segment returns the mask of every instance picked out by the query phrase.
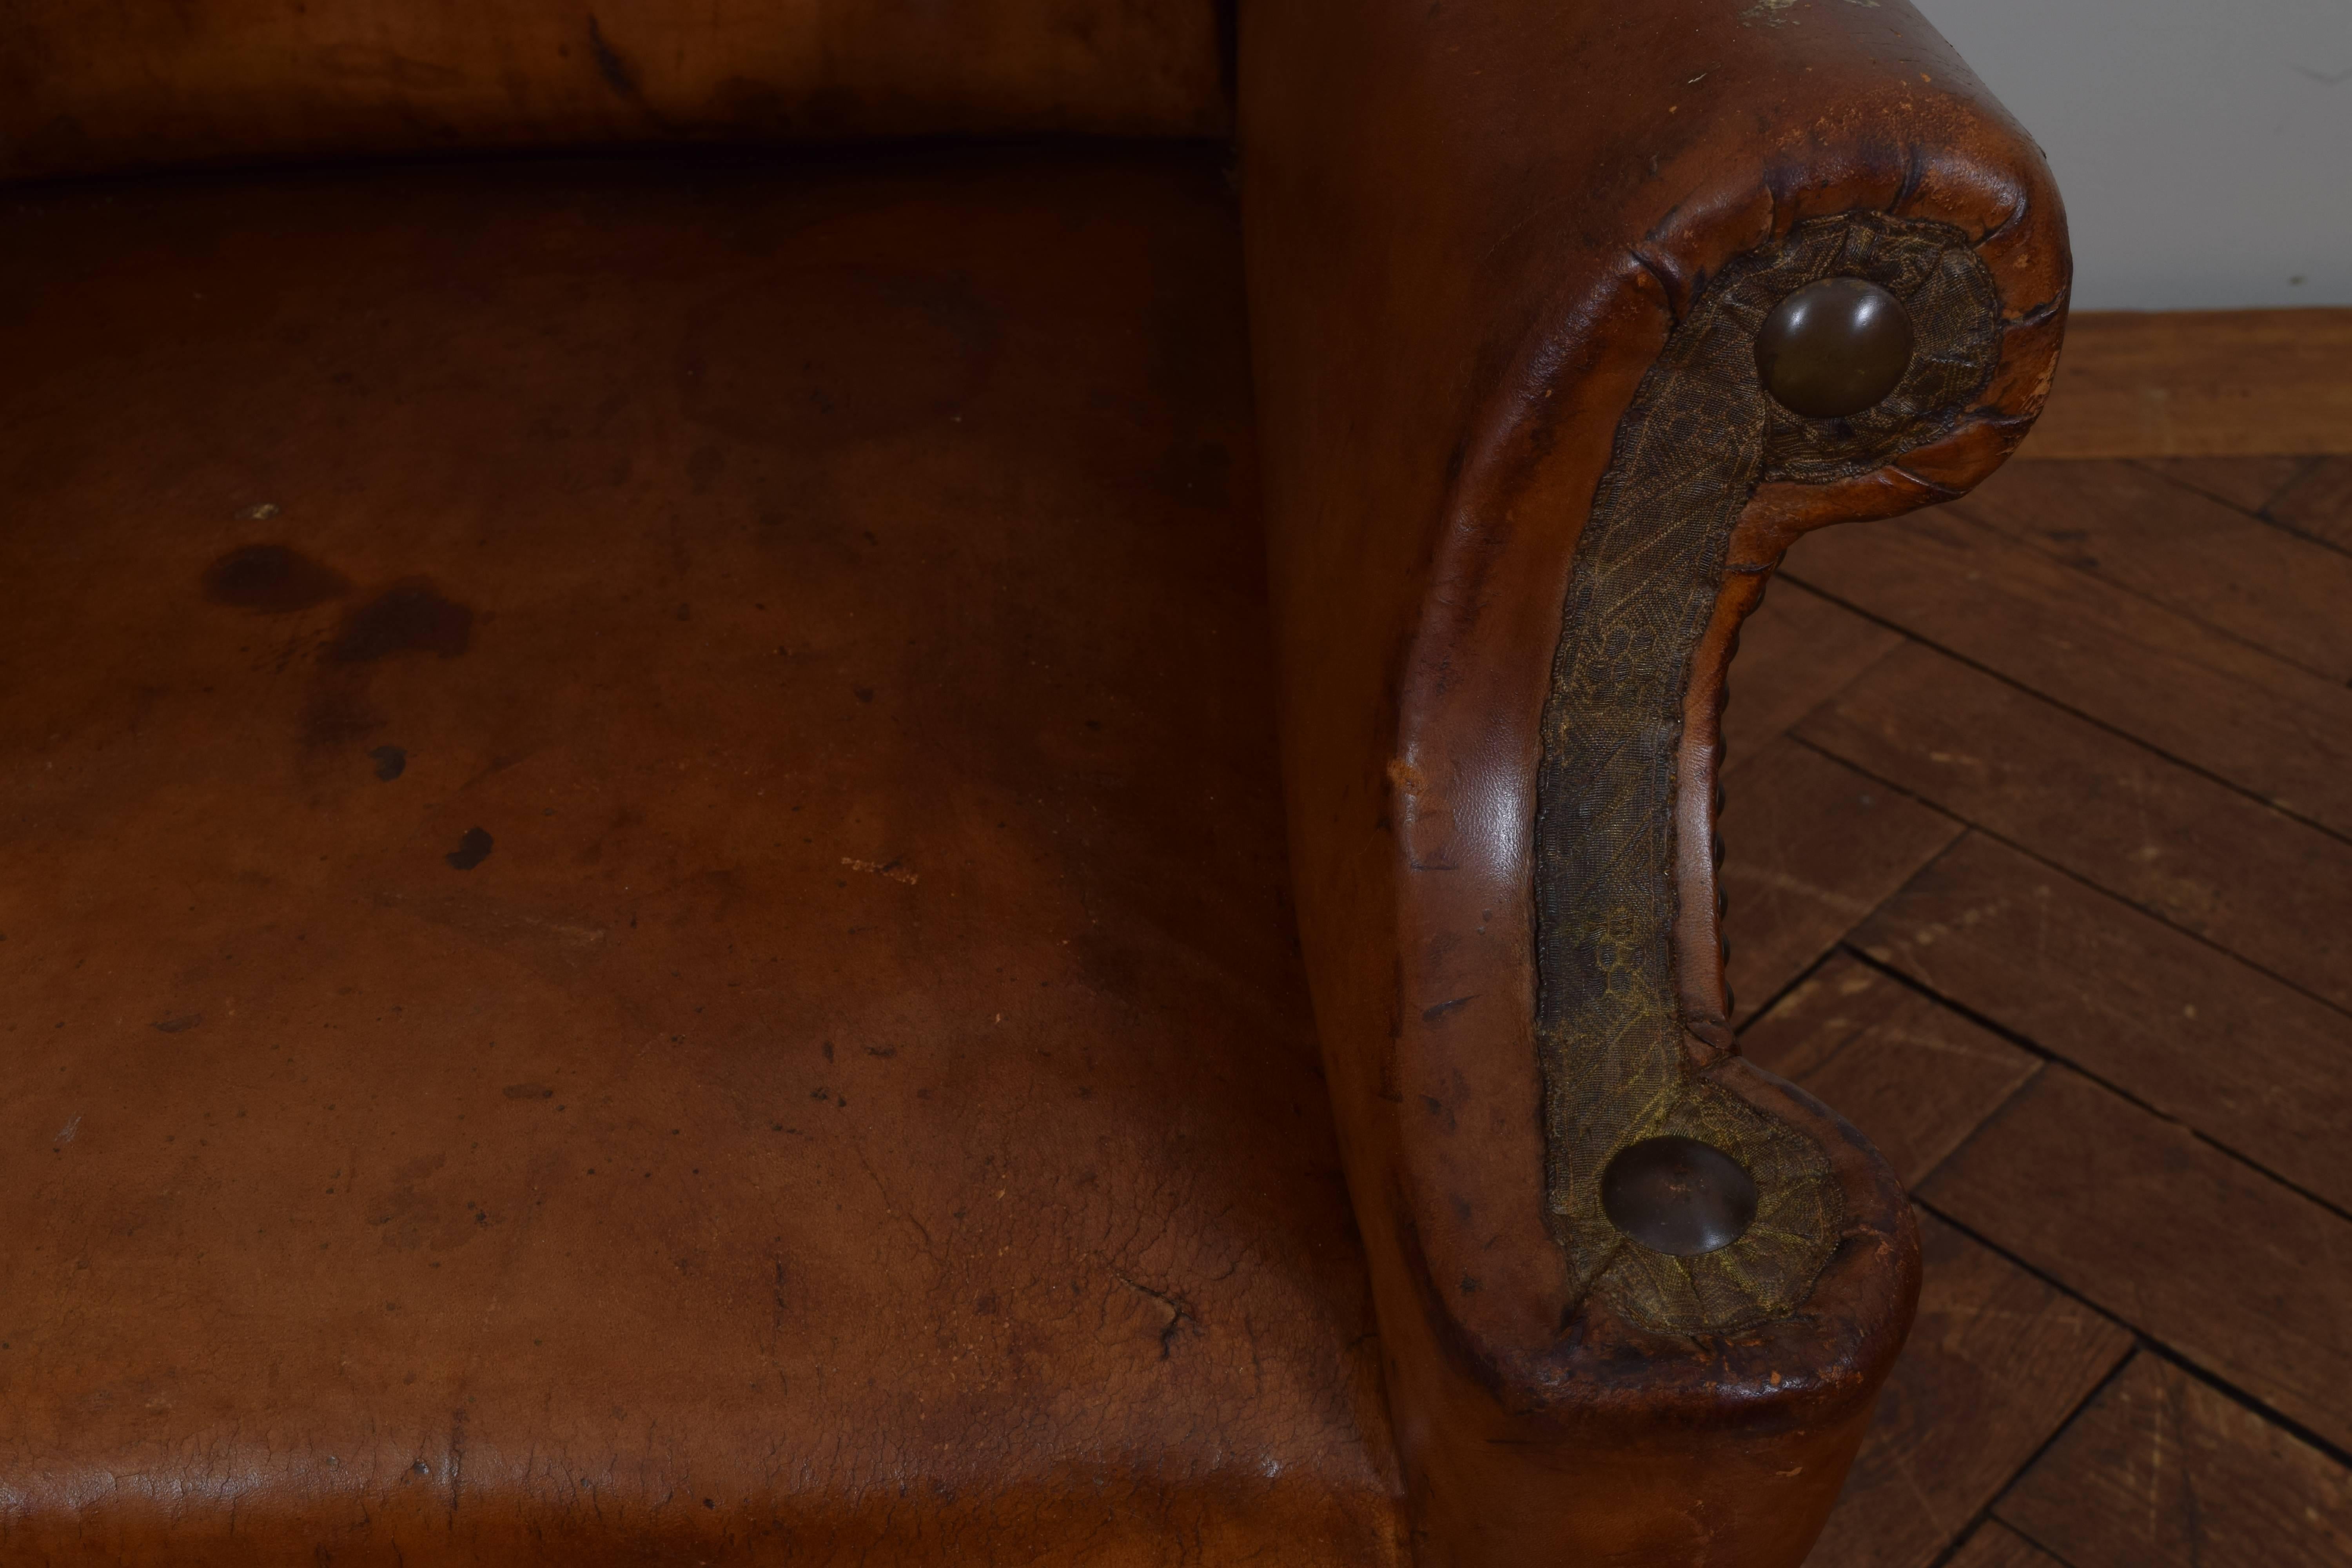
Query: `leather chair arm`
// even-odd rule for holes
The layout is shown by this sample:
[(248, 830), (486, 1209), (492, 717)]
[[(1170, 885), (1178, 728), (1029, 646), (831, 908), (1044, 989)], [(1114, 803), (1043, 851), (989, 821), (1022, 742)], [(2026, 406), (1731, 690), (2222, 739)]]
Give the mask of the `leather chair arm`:
[[(1257, 0), (1243, 8), (1240, 124), (1244, 212), (1299, 920), (1354, 1202), (1368, 1248), (1419, 1559), (1426, 1563), (1798, 1564), (1826, 1516), (1915, 1309), (1917, 1247), (1906, 1202), (1878, 1156), (1835, 1114), (1738, 1058), (1719, 956), (1713, 814), (1722, 684), (1739, 624), (1793, 536), (1823, 522), (1887, 516), (1965, 491), (2016, 446), (2049, 386), (2069, 272), (2062, 209), (2035, 147), (1905, 0), (1666, 0), (1634, 7), (1534, 0)], [(1894, 392), (1851, 417), (1801, 417), (1761, 386), (1754, 341), (1781, 299), (1827, 275), (1866, 278), (1900, 300), (1916, 342)], [(1714, 1251), (1673, 1236), (1674, 1194), (1643, 1189), (1642, 1159), (1695, 1158), (1693, 1142), (1731, 1156)]]

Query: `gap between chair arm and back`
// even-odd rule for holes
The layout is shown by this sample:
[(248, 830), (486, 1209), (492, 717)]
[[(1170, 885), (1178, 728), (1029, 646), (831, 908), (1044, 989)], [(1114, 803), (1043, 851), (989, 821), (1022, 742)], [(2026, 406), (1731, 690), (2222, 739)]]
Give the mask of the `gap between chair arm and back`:
[[(1885, 517), (1966, 491), (2015, 447), (2046, 393), (2063, 326), (2068, 272), (2063, 213), (2037, 150), (1904, 0), (1674, 0), (1642, 7), (1411, 0), (1264, 0), (1243, 10), (1240, 121), (1244, 220), (1300, 924), (1354, 1203), (1368, 1248), (1418, 1558), (1425, 1563), (1797, 1564), (1824, 1521), (1915, 1310), (1918, 1253), (1908, 1205), (1884, 1162), (1832, 1111), (1738, 1058), (1721, 965), (1714, 825), (1723, 680), (1741, 622), (1793, 537), (1824, 522)], [(1759, 337), (1787, 347), (1764, 383)]]

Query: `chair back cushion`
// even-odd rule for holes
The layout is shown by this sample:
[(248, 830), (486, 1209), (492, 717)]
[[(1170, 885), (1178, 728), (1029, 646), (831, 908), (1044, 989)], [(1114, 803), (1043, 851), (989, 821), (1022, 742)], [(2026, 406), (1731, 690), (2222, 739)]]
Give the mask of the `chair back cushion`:
[(292, 160), (476, 146), (529, 147), (708, 140), (812, 140), (945, 134), (1224, 135), (1231, 119), (1223, 70), (1231, 7), (1218, 0), (18, 0), (0, 10), (0, 178), (75, 174), (165, 164)]

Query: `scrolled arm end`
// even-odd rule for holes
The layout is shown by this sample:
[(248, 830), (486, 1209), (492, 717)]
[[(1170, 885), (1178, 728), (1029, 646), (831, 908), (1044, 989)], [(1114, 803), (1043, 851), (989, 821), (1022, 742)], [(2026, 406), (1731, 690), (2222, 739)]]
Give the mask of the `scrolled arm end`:
[(1835, 1113), (1738, 1058), (1721, 962), (1715, 824), (1723, 681), (1740, 624), (1793, 537), (1824, 522), (1887, 516), (1964, 492), (2014, 449), (2048, 390), (2068, 277), (2062, 212), (2032, 146), (1901, 0), (1772, 9), (1675, 0), (1632, 22), (1528, 4), (1452, 13), (1292, 0), (1255, 9), (1244, 35), (1244, 185), (1301, 924), (1352, 1187), (1370, 1256), (1422, 1561), (1797, 1565), (1827, 1514), (1916, 1302), (1916, 1234), (1893, 1173)]

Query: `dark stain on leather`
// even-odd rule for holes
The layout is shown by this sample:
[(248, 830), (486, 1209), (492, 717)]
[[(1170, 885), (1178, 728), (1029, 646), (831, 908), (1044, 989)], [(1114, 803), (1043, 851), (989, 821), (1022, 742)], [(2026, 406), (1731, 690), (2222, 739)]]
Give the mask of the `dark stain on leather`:
[(342, 575), (282, 543), (257, 543), (234, 549), (215, 560), (202, 574), (202, 592), (212, 602), (269, 614), (286, 614), (308, 608), (348, 592), (351, 584)]
[[(320, 657), (320, 668), (305, 705), (301, 740), (310, 749), (332, 748), (358, 739), (384, 722), (372, 702), (370, 666), (401, 653), (431, 653), (445, 658), (464, 655), (469, 647), (473, 611), (443, 596), (427, 578), (416, 577), (395, 582), (346, 614)], [(377, 778), (389, 782), (405, 768), (405, 752), (398, 747), (381, 747), (368, 753), (376, 763)]]
[(394, 584), (348, 615), (321, 657), (331, 664), (370, 663), (403, 652), (431, 652), (446, 658), (463, 655), (469, 646), (472, 610), (444, 598), (426, 579), (412, 578)]
[(443, 858), (453, 869), (468, 872), (479, 866), (491, 853), (494, 841), (492, 836), (478, 826), (467, 829), (460, 837), (457, 848)]
[(177, 1034), (202, 1024), (204, 1016), (202, 1013), (196, 1012), (174, 1016), (155, 1021), (150, 1026), (156, 1031), (166, 1034)]
[(604, 39), (597, 19), (592, 13), (588, 18), (588, 33), (591, 51), (600, 75), (615, 92), (633, 100), (637, 98), (639, 89), (626, 62)]

